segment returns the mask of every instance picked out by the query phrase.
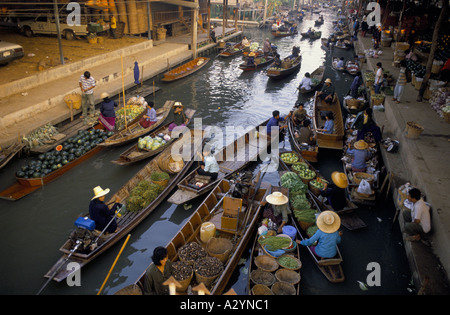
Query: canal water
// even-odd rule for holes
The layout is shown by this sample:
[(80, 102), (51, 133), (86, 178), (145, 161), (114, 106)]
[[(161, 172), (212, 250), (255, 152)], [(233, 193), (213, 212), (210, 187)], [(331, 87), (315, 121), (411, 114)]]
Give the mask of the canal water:
[[(110, 162), (128, 147), (107, 148), (59, 178), (24, 198), (15, 202), (0, 200), (0, 294), (10, 295), (25, 294), (36, 294), (47, 280), (43, 276), (61, 256), (59, 249), (73, 228), (75, 219), (81, 214), (87, 212), (89, 203), (93, 195), (92, 188), (98, 185), (116, 191), (145, 165), (145, 161), (131, 166), (121, 167)], [(302, 40), (300, 33), (314, 26), (314, 21), (318, 16), (308, 14), (299, 26), (299, 35), (274, 40), (267, 29), (247, 29), (243, 32), (250, 40), (262, 43), (267, 36), (277, 47), (282, 58), (290, 54), (294, 44), (300, 46), (303, 59), (299, 73), (279, 81), (270, 81), (263, 70), (244, 74), (238, 67), (243, 58), (221, 59), (211, 54), (212, 61), (200, 72), (175, 83), (166, 83), (151, 80), (144, 83), (161, 87), (161, 91), (149, 97), (159, 108), (167, 100), (181, 101), (186, 107), (196, 109), (196, 117), (202, 117), (203, 124), (224, 128), (228, 126), (255, 126), (270, 117), (273, 110), (279, 110), (282, 115), (287, 114), (297, 100), (308, 102), (307, 98), (298, 95), (296, 88), (306, 72), (311, 72), (322, 64), (326, 65), (325, 77), (330, 78), (335, 85), (340, 99), (346, 94), (353, 79), (350, 75), (337, 72), (330, 67), (330, 54), (321, 49), (321, 41)], [(380, 204), (374, 207), (360, 207), (356, 212), (368, 227), (352, 231), (342, 228), (344, 234), (340, 249), (344, 259), (343, 266), (346, 279), (344, 283), (330, 284), (319, 271), (305, 250), (301, 251), (302, 271), (301, 294), (311, 295), (326, 294), (412, 294), (411, 276), (398, 223), (392, 224), (395, 209), (392, 200), (382, 198)], [(197, 199), (189, 210), (164, 202), (131, 233), (130, 238), (101, 294), (111, 294), (134, 282), (150, 263), (153, 249), (157, 246), (166, 245), (196, 208), (201, 201)], [(80, 286), (73, 286), (64, 281), (60, 283), (50, 282), (41, 293), (48, 295), (92, 295), (97, 294), (123, 244), (124, 239), (82, 269)], [(339, 151), (321, 150), (317, 167), (327, 179), (334, 170), (342, 170)], [(248, 266), (248, 250), (228, 285), (239, 294), (247, 294)], [(28, 159), (22, 158), (13, 161), (0, 172), (0, 189), (4, 189), (15, 182), (14, 174)], [(377, 286), (361, 287), (359, 283), (367, 283), (372, 271), (370, 263), (377, 264), (380, 277)], [(326, 38), (331, 32), (331, 23), (335, 18), (335, 13), (324, 11), (325, 23), (319, 29)], [(264, 180), (279, 185), (279, 176), (277, 172), (265, 174)], [(353, 58), (353, 51), (339, 51), (335, 55)], [(279, 144), (286, 149), (290, 148), (289, 138)], [(256, 162), (252, 167), (256, 173), (260, 166)]]

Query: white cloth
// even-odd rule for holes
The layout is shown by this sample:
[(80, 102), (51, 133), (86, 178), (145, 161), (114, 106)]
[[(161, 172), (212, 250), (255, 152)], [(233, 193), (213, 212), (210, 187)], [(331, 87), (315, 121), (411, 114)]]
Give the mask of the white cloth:
[(383, 76), (383, 72), (382, 68), (379, 68), (376, 73), (375, 79), (374, 83), (376, 84), (380, 84), (382, 82)]

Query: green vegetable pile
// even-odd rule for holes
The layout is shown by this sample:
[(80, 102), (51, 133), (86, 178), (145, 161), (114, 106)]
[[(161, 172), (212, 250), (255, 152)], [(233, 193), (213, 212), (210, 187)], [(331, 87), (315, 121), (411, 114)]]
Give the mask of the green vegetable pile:
[(280, 157), (283, 161), (287, 163), (292, 163), (290, 164), (297, 162), (299, 158), (298, 157), (295, 153), (282, 153), (280, 156)]
[(169, 180), (170, 179), (170, 175), (168, 173), (164, 172), (153, 172), (150, 177), (151, 181), (157, 182), (165, 180)]
[(303, 193), (307, 191), (307, 186), (303, 183), (297, 174), (293, 172), (287, 172), (281, 176), (280, 181), (282, 187), (284, 188), (288, 188), (290, 192), (295, 193), (303, 192)]
[(146, 207), (153, 201), (157, 198), (164, 188), (164, 187), (150, 182), (146, 180), (142, 180), (137, 186), (132, 189), (129, 196), (126, 201), (127, 210), (133, 212), (137, 212)]
[(298, 261), (294, 258), (287, 255), (282, 255), (284, 256), (280, 256), (277, 260), (280, 266), (290, 269), (297, 269), (299, 266)]
[(262, 246), (266, 246), (267, 249), (271, 251), (275, 251), (281, 249), (289, 247), (292, 241), (289, 238), (285, 237), (269, 236), (265, 236), (267, 237), (262, 237), (258, 240), (259, 242)]
[(311, 209), (311, 205), (307, 198), (305, 194), (297, 194), (293, 196), (290, 201), (292, 206), (294, 209), (295, 210), (300, 210)]
[(312, 209), (304, 209), (302, 210), (294, 210), (294, 217), (299, 221), (305, 222), (308, 223), (315, 223), (316, 220), (315, 216), (317, 212), (318, 213), (316, 210)]
[(306, 234), (309, 236), (307, 237), (312, 237), (316, 232), (318, 229), (317, 225), (313, 224), (315, 225), (309, 227), (308, 229), (307, 227)]

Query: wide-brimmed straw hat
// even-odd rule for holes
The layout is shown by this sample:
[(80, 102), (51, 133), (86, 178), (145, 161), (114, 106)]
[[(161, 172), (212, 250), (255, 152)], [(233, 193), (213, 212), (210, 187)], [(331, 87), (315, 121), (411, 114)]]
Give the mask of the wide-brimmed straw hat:
[(354, 144), (355, 149), (362, 150), (364, 150), (368, 148), (368, 144), (363, 140), (358, 140), (360, 141), (356, 141)]
[(286, 196), (280, 192), (273, 192), (273, 193), (269, 195), (266, 197), (266, 201), (273, 205), (281, 205), (285, 204), (289, 201), (287, 196)]
[(331, 176), (333, 183), (337, 186), (341, 188), (345, 188), (348, 186), (348, 182), (347, 177), (344, 172), (340, 172), (334, 171)]
[(255, 53), (254, 52), (250, 52), (249, 55), (250, 56), (255, 56)]
[(333, 211), (331, 211), (327, 210), (320, 213), (316, 220), (316, 224), (318, 228), (322, 231), (326, 233), (333, 233), (337, 231), (340, 227), (341, 223), (341, 220), (338, 214)]
[(332, 83), (331, 79), (329, 78), (328, 77), (325, 81), (325, 83)]
[(177, 101), (178, 102), (175, 102), (173, 106), (176, 107), (183, 107), (183, 104), (181, 102)]
[(102, 94), (101, 92), (101, 98), (103, 99), (109, 97), (109, 94), (107, 92), (103, 92)]
[(91, 200), (104, 196), (110, 192), (110, 189), (108, 188), (104, 190), (99, 186), (93, 188), (94, 196)]

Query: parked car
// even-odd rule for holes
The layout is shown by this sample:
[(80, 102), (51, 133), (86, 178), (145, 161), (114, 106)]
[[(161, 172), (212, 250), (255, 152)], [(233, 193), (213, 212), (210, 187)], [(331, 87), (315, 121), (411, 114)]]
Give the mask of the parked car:
[[(31, 37), (36, 34), (46, 34), (57, 35), (56, 20), (52, 14), (47, 14), (45, 15), (41, 15), (34, 19), (30, 20), (20, 21), (18, 24), (19, 29), (22, 34), (28, 37)], [(77, 36), (86, 36), (93, 32), (97, 33), (100, 32), (109, 30), (110, 27), (108, 23), (103, 23), (97, 31), (92, 31), (88, 24), (84, 24), (71, 26), (72, 25), (67, 24), (64, 18), (60, 18), (60, 29), (62, 37), (68, 40), (73, 40)]]
[(10, 62), (16, 59), (21, 59), (24, 55), (24, 51), (22, 46), (13, 43), (7, 42), (0, 40), (0, 65), (8, 64)]

